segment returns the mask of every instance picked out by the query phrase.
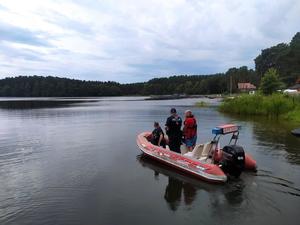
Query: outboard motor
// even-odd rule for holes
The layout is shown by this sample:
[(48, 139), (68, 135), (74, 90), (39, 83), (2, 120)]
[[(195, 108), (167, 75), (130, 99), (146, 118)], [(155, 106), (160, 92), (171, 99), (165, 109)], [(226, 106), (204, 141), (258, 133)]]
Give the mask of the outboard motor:
[(222, 157), (220, 161), (220, 166), (221, 168), (225, 173), (235, 177), (239, 177), (241, 173), (244, 169), (245, 165), (245, 154), (244, 150), (241, 146), (235, 145), (226, 145), (222, 150)]

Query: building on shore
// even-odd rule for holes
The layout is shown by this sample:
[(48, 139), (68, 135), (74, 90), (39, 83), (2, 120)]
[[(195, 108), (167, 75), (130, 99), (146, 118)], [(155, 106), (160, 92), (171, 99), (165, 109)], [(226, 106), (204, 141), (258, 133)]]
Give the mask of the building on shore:
[(250, 83), (238, 83), (238, 89), (240, 92), (252, 94), (255, 93), (256, 89), (257, 89), (256, 86)]

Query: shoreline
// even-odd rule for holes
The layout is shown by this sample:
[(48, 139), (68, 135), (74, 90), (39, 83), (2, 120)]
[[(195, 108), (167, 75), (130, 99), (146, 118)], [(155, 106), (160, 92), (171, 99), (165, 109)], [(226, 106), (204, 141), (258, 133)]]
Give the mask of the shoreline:
[(152, 95), (144, 99), (145, 100), (170, 100), (177, 99), (194, 98), (206, 98), (210, 99), (223, 98), (221, 94), (202, 95), (182, 95), (178, 94), (180, 95)]
[(274, 119), (282, 121), (287, 121), (293, 123), (300, 123), (300, 95), (296, 96), (291, 96), (277, 93), (272, 95), (262, 95), (258, 94), (252, 95), (241, 95), (234, 98), (227, 98), (219, 105), (218, 110), (223, 113), (231, 115), (243, 116), (250, 117), (257, 117), (269, 119)]

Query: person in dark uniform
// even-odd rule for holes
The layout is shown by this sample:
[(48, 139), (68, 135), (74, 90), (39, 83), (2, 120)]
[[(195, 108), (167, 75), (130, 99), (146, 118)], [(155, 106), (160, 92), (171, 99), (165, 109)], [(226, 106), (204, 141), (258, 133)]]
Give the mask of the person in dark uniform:
[(168, 136), (169, 140), (169, 146), (170, 150), (181, 154), (180, 147), (182, 139), (182, 133), (181, 129), (182, 123), (182, 119), (178, 115), (175, 108), (172, 108), (170, 112), (171, 114), (171, 116), (167, 118), (166, 125), (165, 123), (166, 128), (166, 132)]
[(164, 137), (164, 133), (160, 126), (158, 122), (154, 122), (154, 131), (153, 129), (152, 134), (151, 143), (158, 146), (162, 146), (164, 149), (166, 145)]

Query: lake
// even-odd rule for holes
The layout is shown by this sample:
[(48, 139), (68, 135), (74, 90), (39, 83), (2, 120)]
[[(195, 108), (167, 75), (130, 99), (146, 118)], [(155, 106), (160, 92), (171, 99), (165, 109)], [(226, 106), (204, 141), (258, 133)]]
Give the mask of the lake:
[[(107, 98), (64, 99), (60, 98), (4, 98), (0, 99), (0, 225), (57, 225), (80, 224), (84, 225), (95, 224), (101, 225), (162, 224), (273, 224), (300, 224), (300, 139), (290, 135), (290, 130), (296, 126), (273, 120), (233, 117), (219, 113), (215, 107), (197, 108), (193, 106), (198, 99), (163, 100), (159, 101), (144, 101), (142, 97), (115, 97)], [(153, 121), (159, 121), (163, 127), (171, 107), (176, 107), (181, 116), (186, 109), (192, 109), (198, 121), (198, 142), (206, 142), (212, 138), (211, 129), (219, 124), (232, 122), (242, 126), (239, 142), (257, 161), (258, 167), (257, 173), (243, 173), (239, 179), (231, 180), (223, 185), (212, 185), (181, 174), (141, 155), (136, 143), (136, 135), (143, 131), (152, 130)], [(215, 106), (218, 100), (204, 100)], [(227, 138), (222, 143), (226, 145)]]

